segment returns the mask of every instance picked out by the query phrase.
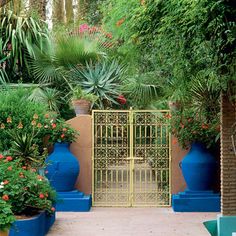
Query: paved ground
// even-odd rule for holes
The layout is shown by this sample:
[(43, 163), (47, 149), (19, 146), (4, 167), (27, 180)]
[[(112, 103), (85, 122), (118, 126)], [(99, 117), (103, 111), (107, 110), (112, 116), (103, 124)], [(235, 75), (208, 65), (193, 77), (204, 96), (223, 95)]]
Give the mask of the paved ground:
[(49, 236), (57, 236), (61, 235), (72, 236), (189, 236), (205, 236), (209, 235), (202, 225), (203, 221), (216, 218), (216, 213), (173, 213), (172, 209), (164, 208), (93, 208), (91, 212), (85, 213), (57, 213), (57, 220), (55, 224), (48, 235)]

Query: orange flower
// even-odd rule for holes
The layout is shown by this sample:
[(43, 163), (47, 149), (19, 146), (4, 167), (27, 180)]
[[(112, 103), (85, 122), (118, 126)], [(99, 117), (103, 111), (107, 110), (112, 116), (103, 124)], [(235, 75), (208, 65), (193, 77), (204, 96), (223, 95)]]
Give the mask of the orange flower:
[(8, 201), (9, 200), (9, 196), (7, 195), (3, 195), (2, 198), (4, 201)]
[(67, 128), (63, 128), (63, 132), (66, 132), (67, 130)]
[(173, 138), (172, 140), (172, 144), (175, 145), (178, 143), (178, 139), (177, 138)]
[(20, 122), (17, 127), (18, 129), (22, 129), (23, 128), (23, 124)]
[(12, 166), (9, 166), (7, 169), (10, 171), (12, 171)]
[(21, 171), (19, 175), (20, 178), (24, 178), (24, 175)]
[(5, 129), (5, 126), (3, 122), (1, 125), (1, 129)]
[(124, 23), (125, 19), (126, 18), (123, 18), (121, 19), (116, 22), (116, 26), (119, 27)]
[(12, 123), (12, 118), (10, 117), (7, 118), (7, 123)]
[(40, 123), (38, 123), (37, 126), (37, 128), (42, 128), (42, 124)]
[(34, 120), (31, 122), (32, 126), (35, 126), (36, 125), (36, 121)]
[(165, 115), (165, 118), (169, 119), (173, 116), (172, 115), (168, 113), (168, 114)]
[(38, 114), (34, 114), (33, 119), (38, 119), (38, 117), (39, 119)]

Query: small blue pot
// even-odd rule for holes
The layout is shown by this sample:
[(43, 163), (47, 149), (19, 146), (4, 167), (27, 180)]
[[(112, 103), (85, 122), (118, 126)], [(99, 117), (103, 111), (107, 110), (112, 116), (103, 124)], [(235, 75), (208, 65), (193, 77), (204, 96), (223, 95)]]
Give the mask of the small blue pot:
[(186, 182), (188, 190), (195, 191), (204, 191), (211, 190), (216, 178), (217, 163), (214, 157), (213, 156), (203, 144), (199, 143), (195, 142), (197, 143), (193, 143), (189, 152), (184, 158), (180, 164), (184, 178)]
[(63, 192), (70, 191), (74, 190), (74, 188), (80, 169), (79, 163), (75, 156), (70, 152), (68, 143), (56, 143), (54, 146), (54, 151), (46, 160), (47, 165), (48, 163), (46, 170), (46, 175), (49, 180), (52, 187), (58, 192)]
[(10, 229), (9, 234), (9, 236), (45, 236), (54, 223), (56, 218), (55, 213), (51, 216), (48, 216), (44, 211), (39, 214), (33, 217), (26, 219), (20, 219), (15, 221)]

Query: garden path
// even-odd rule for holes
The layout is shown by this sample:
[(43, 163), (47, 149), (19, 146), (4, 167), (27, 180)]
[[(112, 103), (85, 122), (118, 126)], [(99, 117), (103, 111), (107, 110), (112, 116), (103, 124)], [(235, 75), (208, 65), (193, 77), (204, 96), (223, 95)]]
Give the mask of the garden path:
[(81, 213), (57, 213), (57, 220), (55, 224), (48, 235), (49, 236), (58, 236), (62, 235), (75, 236), (209, 236), (202, 223), (205, 220), (215, 219), (217, 214), (215, 213), (174, 213), (171, 208), (92, 208), (91, 212)]

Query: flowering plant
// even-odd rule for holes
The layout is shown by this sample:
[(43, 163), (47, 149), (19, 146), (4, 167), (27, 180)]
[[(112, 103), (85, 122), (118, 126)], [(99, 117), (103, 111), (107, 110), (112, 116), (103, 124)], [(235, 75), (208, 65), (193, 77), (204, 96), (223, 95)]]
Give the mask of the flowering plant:
[(5, 201), (1, 199), (0, 200), (0, 231), (6, 231), (10, 228), (12, 224), (15, 220), (15, 218), (11, 209), (10, 203), (9, 205), (6, 201)]
[(209, 148), (210, 147), (216, 142), (219, 137), (220, 131), (219, 121), (218, 117), (208, 120), (206, 115), (196, 113), (189, 109), (190, 110), (181, 111), (177, 111), (172, 113), (171, 122), (171, 129), (172, 133), (178, 140), (178, 141), (183, 148), (186, 148), (194, 142), (200, 142), (204, 144)]
[(65, 121), (60, 119), (55, 119), (57, 120), (52, 120), (50, 127), (49, 134), (50, 132), (50, 141), (53, 143), (59, 142), (60, 143), (70, 143), (74, 141), (79, 133), (70, 126), (69, 124), (65, 123)]
[(13, 160), (12, 156), (4, 156), (0, 153), (0, 198), (12, 206), (12, 210), (15, 215), (32, 215), (36, 214), (41, 210), (45, 210), (50, 213), (52, 213), (56, 210), (52, 207), (55, 201), (55, 191), (51, 187), (47, 179), (37, 173), (35, 169), (31, 169), (30, 167), (22, 166), (18, 160)]

